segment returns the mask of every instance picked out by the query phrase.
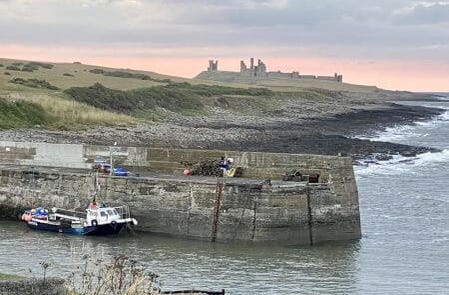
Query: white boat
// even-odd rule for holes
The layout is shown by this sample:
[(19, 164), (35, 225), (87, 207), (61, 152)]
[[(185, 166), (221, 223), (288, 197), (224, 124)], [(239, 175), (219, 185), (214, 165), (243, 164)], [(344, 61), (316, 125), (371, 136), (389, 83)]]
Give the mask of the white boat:
[(46, 208), (38, 208), (26, 211), (22, 216), (22, 220), (26, 222), (29, 227), (33, 229), (57, 232), (75, 235), (106, 235), (119, 233), (125, 225), (130, 224), (137, 225), (137, 220), (130, 217), (129, 206), (109, 207), (98, 205), (93, 201), (84, 212), (80, 212), (56, 208), (52, 208), (50, 213)]

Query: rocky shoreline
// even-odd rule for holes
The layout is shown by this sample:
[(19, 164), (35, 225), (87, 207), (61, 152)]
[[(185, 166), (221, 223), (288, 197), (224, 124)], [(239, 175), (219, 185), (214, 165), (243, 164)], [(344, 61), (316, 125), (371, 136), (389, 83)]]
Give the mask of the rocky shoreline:
[(283, 116), (237, 116), (231, 112), (227, 113), (220, 109), (216, 109), (214, 115), (202, 116), (177, 116), (163, 122), (124, 128), (98, 127), (81, 132), (59, 131), (50, 131), (39, 128), (25, 129), (0, 130), (0, 141), (34, 141), (54, 143), (77, 143), (111, 145), (115, 142), (122, 146), (139, 146), (230, 150), (321, 154), (330, 155), (345, 154), (350, 155), (357, 159), (371, 157), (385, 159), (396, 154), (408, 156), (435, 150), (427, 147), (419, 147), (354, 138), (355, 135), (367, 135), (386, 128), (400, 124), (411, 124), (415, 122), (428, 120), (442, 113), (440, 109), (403, 105), (381, 101), (360, 106), (354, 103), (343, 106), (348, 110), (334, 114), (322, 114), (301, 118), (298, 114)]

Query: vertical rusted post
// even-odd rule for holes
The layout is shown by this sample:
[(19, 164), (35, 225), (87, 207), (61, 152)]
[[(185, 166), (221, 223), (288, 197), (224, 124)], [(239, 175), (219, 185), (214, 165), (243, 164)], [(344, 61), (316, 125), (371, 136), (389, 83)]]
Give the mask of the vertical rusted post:
[(221, 202), (224, 184), (223, 181), (223, 176), (217, 176), (216, 194), (214, 207), (213, 220), (212, 233), (211, 238), (211, 242), (215, 242), (217, 237), (218, 227), (219, 218), (221, 205)]
[(310, 191), (309, 184), (307, 184), (306, 187), (307, 208), (308, 212), (308, 219), (309, 237), (309, 241), (310, 245), (313, 245), (314, 241), (313, 240), (313, 230), (312, 228), (313, 224), (312, 217), (313, 219), (312, 212), (310, 196)]

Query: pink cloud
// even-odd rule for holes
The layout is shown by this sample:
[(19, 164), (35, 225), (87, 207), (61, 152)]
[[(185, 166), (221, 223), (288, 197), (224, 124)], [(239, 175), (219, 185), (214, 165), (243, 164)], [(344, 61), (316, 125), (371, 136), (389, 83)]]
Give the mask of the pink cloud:
[[(425, 91), (449, 91), (449, 62), (443, 63), (432, 61), (368, 60), (358, 60), (331, 58), (286, 58), (268, 57), (263, 59), (268, 66), (268, 70), (297, 71), (304, 74), (331, 75), (336, 72), (343, 74), (345, 82), (356, 84), (375, 85), (382, 88), (394, 90)], [(137, 55), (146, 56), (140, 53), (140, 49), (123, 47), (106, 51), (100, 48), (49, 47), (13, 45), (0, 45), (0, 56), (7, 58), (60, 62), (67, 62), (80, 61), (84, 63), (121, 68), (128, 68), (153, 71), (163, 74), (185, 77), (193, 77), (201, 71), (206, 69), (208, 58), (168, 57), (162, 58), (157, 56), (157, 52), (153, 51), (148, 57), (132, 57)], [(240, 58), (219, 58), (219, 69), (238, 71)], [(181, 56), (187, 56), (185, 51)], [(249, 60), (249, 56), (244, 59)]]

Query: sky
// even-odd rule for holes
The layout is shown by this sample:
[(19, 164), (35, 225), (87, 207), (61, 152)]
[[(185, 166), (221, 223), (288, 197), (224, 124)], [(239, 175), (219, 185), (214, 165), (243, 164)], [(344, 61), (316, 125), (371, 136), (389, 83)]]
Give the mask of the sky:
[(264, 60), (269, 70), (298, 71), (303, 74), (331, 75), (335, 72), (343, 74), (346, 82), (357, 84), (372, 85), (394, 90), (429, 91), (449, 91), (449, 0), (427, 0), (423, 1), (401, 0), (173, 0), (0, 0), (0, 57), (42, 61), (65, 62), (79, 61), (84, 63), (115, 67), (148, 70), (176, 76), (192, 77), (207, 68), (208, 59), (219, 59), (219, 69), (239, 71), (239, 60), (255, 57)]

